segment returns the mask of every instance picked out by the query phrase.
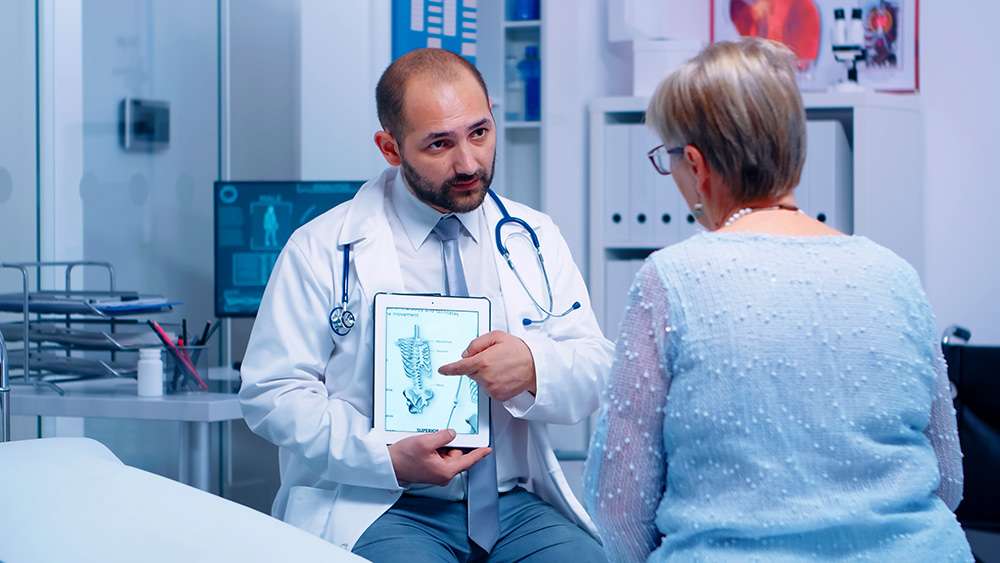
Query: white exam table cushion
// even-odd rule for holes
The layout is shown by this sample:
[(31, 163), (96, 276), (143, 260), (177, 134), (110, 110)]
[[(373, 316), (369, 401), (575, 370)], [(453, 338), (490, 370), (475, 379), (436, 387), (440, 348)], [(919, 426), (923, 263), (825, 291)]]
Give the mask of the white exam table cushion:
[(366, 561), (336, 546), (255, 510), (151, 473), (126, 466), (100, 442), (84, 438), (51, 438), (0, 443), (0, 560), (10, 563), (68, 561), (133, 562), (212, 562), (299, 561), (320, 563)]

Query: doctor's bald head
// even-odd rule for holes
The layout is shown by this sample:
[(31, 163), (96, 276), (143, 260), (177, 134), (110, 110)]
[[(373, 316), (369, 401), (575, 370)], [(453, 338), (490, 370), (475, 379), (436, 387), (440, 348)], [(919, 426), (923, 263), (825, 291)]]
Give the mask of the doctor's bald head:
[(477, 68), (465, 59), (447, 50), (436, 48), (423, 48), (409, 52), (391, 63), (382, 74), (376, 87), (376, 96), (377, 112), (380, 123), (384, 129), (398, 139), (402, 138), (406, 132), (406, 94), (411, 81), (417, 83), (427, 80), (435, 82), (454, 82), (464, 79), (474, 79), (480, 88), (483, 102), (489, 107), (489, 97), (485, 81)]
[(467, 212), (481, 205), (492, 180), (496, 145), (495, 126), (485, 83), (479, 71), (465, 59), (447, 50), (428, 48), (410, 52), (393, 62), (382, 75), (376, 88), (376, 100), (379, 119), (383, 129), (375, 134), (376, 145), (390, 165), (399, 166), (410, 190), (421, 200), (441, 212)]

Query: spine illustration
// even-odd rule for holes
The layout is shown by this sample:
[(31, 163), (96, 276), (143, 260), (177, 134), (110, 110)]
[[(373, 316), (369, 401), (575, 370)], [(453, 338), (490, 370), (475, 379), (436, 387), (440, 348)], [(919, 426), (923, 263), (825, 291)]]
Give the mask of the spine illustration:
[(425, 379), (431, 378), (431, 349), (428, 341), (420, 337), (420, 331), (419, 326), (415, 324), (413, 337), (407, 338), (399, 338), (396, 343), (401, 352), (405, 375), (414, 382), (411, 387), (402, 391), (410, 413), (419, 415), (434, 397), (434, 392), (425, 387)]
[[(471, 402), (478, 410), (479, 390), (479, 385), (470, 378), (470, 396)], [(473, 414), (469, 417), (465, 419), (470, 428), (470, 433), (478, 433), (478, 414)]]

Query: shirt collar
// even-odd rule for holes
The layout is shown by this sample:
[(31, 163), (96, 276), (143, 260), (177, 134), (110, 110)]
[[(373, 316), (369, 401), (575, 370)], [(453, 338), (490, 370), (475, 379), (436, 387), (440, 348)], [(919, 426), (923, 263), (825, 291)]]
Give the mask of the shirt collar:
[[(392, 187), (392, 202), (401, 224), (414, 249), (419, 249), (428, 237), (441, 218), (446, 215), (441, 213), (417, 198), (409, 188), (400, 168)], [(453, 213), (462, 223), (464, 231), (477, 243), (482, 212), (482, 205), (467, 213)]]

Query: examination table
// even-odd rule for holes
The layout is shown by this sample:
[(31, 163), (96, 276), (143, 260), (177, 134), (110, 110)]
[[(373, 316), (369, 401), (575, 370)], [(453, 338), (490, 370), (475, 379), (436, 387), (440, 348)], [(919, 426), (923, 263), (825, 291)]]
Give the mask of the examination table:
[(0, 563), (75, 561), (126, 562), (266, 562), (285, 561), (317, 562), (365, 561), (349, 552), (257, 511), (154, 474), (125, 465), (100, 442), (84, 438), (51, 438), (0, 443)]

